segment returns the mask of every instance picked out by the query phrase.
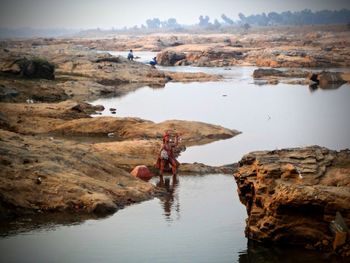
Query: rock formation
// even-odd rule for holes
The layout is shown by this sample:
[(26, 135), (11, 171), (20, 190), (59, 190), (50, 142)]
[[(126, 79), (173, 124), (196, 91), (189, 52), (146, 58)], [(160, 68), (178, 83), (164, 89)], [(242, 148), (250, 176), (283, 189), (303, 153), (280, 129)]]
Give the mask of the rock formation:
[(39, 78), (51, 80), (55, 78), (54, 72), (56, 67), (51, 63), (44, 59), (35, 57), (29, 59), (25, 57), (20, 58), (14, 60), (8, 57), (7, 60), (3, 58), (1, 68), (1, 72), (13, 74), (22, 76), (28, 78)]
[[(158, 191), (153, 185), (144, 183), (128, 174), (132, 167), (141, 164), (154, 166), (164, 130), (175, 129), (179, 132), (184, 134), (183, 141), (187, 145), (195, 145), (207, 143), (215, 140), (228, 138), (238, 135), (237, 131), (226, 129), (222, 127), (198, 122), (182, 121), (168, 121), (157, 123), (136, 118), (91, 117), (88, 115), (103, 107), (75, 101), (65, 101), (58, 103), (0, 103), (0, 209), (2, 217), (11, 217), (25, 214), (61, 212), (108, 214), (114, 212), (119, 208), (131, 203), (148, 199), (156, 195)], [(192, 167), (187, 166), (187, 170), (195, 172), (199, 165), (192, 165)], [(87, 143), (80, 143), (78, 137), (89, 138)]]
[(174, 66), (177, 62), (185, 59), (186, 57), (185, 53), (178, 53), (171, 51), (164, 51), (166, 52), (159, 53), (157, 56), (157, 60), (160, 65), (167, 66)]
[(143, 182), (132, 177), (125, 171), (119, 168), (110, 154), (93, 151), (91, 146), (48, 137), (25, 136), (0, 129), (0, 214), (3, 219), (26, 214), (49, 213), (58, 211), (63, 212), (109, 214), (130, 203), (137, 202), (151, 198), (156, 191), (153, 185)]
[(322, 88), (322, 87), (326, 87), (329, 85), (338, 85), (340, 86), (346, 82), (343, 78), (341, 73), (337, 72), (333, 72), (323, 71), (319, 73), (311, 73), (309, 74), (309, 78)]
[(334, 89), (338, 88), (347, 82), (344, 78), (346, 78), (346, 75), (340, 72), (335, 72), (323, 71), (321, 72), (309, 71), (298, 69), (289, 69), (279, 70), (271, 68), (266, 69), (264, 68), (259, 68), (253, 71), (253, 78), (257, 84), (277, 84), (281, 82), (289, 84), (298, 84), (314, 86), (317, 88), (319, 87), (323, 89)]
[[(158, 195), (161, 191), (154, 186), (130, 175), (129, 171), (136, 165), (143, 164), (153, 166), (158, 148), (164, 130), (176, 128), (185, 133), (184, 142), (189, 145), (202, 144), (217, 140), (231, 137), (239, 133), (219, 126), (195, 122), (170, 121), (159, 123), (133, 118), (92, 117), (89, 115), (104, 109), (100, 106), (94, 106), (81, 101), (95, 99), (105, 96), (122, 96), (143, 86), (162, 87), (169, 81), (200, 81), (217, 80), (221, 77), (200, 73), (164, 72), (141, 63), (78, 47), (66, 40), (61, 42), (40, 40), (35, 45), (30, 41), (8, 41), (0, 43), (8, 47), (0, 50), (0, 214), (1, 219), (31, 214), (43, 214), (68, 212), (75, 214), (109, 214), (126, 205), (148, 199)], [(48, 69), (52, 66), (45, 61), (55, 64), (54, 80)], [(30, 58), (43, 57), (47, 60), (35, 60)], [(192, 167), (193, 172), (197, 166)]]
[[(249, 239), (264, 242), (272, 242), (278, 244), (287, 244), (300, 245), (310, 248), (327, 251), (332, 250), (335, 238), (329, 228), (338, 211), (343, 217), (346, 224), (350, 226), (350, 150), (345, 150), (338, 152), (316, 146), (312, 147), (268, 151), (253, 152), (246, 155), (240, 160), (238, 170), (234, 175), (236, 181), (241, 202), (246, 206), (248, 216), (245, 233)], [(350, 256), (350, 245), (349, 241), (336, 250), (344, 256)]]

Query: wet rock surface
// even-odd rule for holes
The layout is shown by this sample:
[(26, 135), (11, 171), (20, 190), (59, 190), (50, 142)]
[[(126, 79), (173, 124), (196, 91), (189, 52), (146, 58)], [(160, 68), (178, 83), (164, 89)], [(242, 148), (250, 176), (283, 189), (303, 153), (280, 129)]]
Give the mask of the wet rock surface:
[[(343, 217), (346, 224), (350, 226), (350, 151), (346, 150), (338, 152), (315, 146), (310, 147), (269, 151), (253, 152), (244, 156), (239, 163), (238, 171), (234, 173), (241, 202), (246, 206), (248, 215), (246, 229), (246, 236), (250, 239), (263, 242), (272, 242), (278, 244), (288, 244), (299, 245), (312, 249), (327, 251), (332, 251), (335, 238), (334, 234), (330, 231), (330, 226), (338, 211)], [(348, 242), (335, 250), (344, 256), (350, 256), (350, 247)]]

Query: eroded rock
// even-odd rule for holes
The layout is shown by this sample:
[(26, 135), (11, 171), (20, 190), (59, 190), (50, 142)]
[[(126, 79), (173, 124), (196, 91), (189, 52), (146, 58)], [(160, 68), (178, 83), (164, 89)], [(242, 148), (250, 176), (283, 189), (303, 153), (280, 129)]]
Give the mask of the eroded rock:
[(342, 73), (337, 72), (333, 72), (323, 71), (320, 73), (313, 73), (309, 74), (309, 78), (321, 87), (326, 87), (333, 84), (340, 85), (341, 85), (347, 82), (343, 79)]
[[(22, 215), (28, 213), (64, 211), (76, 213), (90, 213), (105, 214), (115, 212), (117, 208), (128, 204), (132, 201), (137, 202), (151, 198), (154, 194), (154, 186), (135, 179), (127, 172), (119, 168), (111, 154), (107, 152), (96, 152), (89, 145), (60, 139), (51, 139), (46, 137), (26, 136), (6, 131), (0, 129), (0, 193), (0, 208), (2, 216), (10, 217)], [(122, 184), (131, 188), (122, 188), (117, 185)], [(39, 176), (41, 180), (41, 184), (36, 183)]]
[(157, 55), (157, 60), (160, 65), (167, 66), (173, 66), (178, 62), (185, 59), (186, 57), (185, 53), (177, 53), (173, 51), (164, 51), (166, 52), (162, 52)]
[[(331, 222), (335, 217), (337, 210), (342, 214), (347, 225), (350, 225), (350, 151), (346, 150), (338, 152), (316, 146), (311, 147), (287, 149), (282, 150), (255, 152), (245, 155), (239, 163), (239, 169), (234, 175), (236, 181), (241, 202), (246, 206), (248, 217), (245, 231), (248, 238), (263, 242), (273, 242), (279, 244), (294, 244), (322, 250), (332, 250), (331, 244), (335, 237), (331, 233), (329, 227)], [(339, 251), (345, 255), (348, 251)]]
[(39, 58), (29, 58), (23, 57), (25, 58), (21, 58), (11, 61), (7, 61), (7, 63), (0, 65), (0, 71), (7, 73), (18, 75), (29, 78), (40, 78), (44, 79), (53, 80), (55, 77), (54, 72), (55, 74), (55, 66), (51, 63), (45, 59)]

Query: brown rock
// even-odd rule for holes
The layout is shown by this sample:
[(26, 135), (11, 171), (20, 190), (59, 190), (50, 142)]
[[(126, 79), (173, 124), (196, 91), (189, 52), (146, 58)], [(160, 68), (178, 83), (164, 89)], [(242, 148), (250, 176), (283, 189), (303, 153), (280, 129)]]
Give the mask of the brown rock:
[(160, 65), (167, 66), (173, 66), (178, 62), (185, 59), (186, 57), (187, 56), (183, 53), (178, 53), (171, 51), (166, 51), (159, 53), (157, 56), (157, 60)]
[(335, 237), (333, 243), (333, 250), (335, 250), (339, 247), (340, 247), (346, 243), (346, 241), (347, 233), (345, 232), (336, 232)]
[(132, 170), (130, 174), (134, 176), (144, 180), (148, 180), (152, 178), (153, 176), (153, 175), (150, 171), (147, 166), (143, 165), (138, 165)]
[[(241, 202), (246, 206), (248, 215), (246, 230), (247, 237), (254, 240), (272, 242), (279, 244), (290, 244), (314, 247), (326, 250), (332, 250), (331, 244), (322, 240), (333, 240), (333, 236), (329, 229), (330, 224), (338, 210), (344, 217), (345, 223), (349, 225), (350, 221), (350, 187), (345, 185), (331, 186), (336, 185), (344, 178), (348, 178), (350, 169), (350, 150), (337, 152), (316, 146), (312, 147), (298, 148), (270, 151), (255, 152), (245, 155), (239, 163), (240, 167), (234, 175), (236, 181)], [(343, 236), (338, 236), (336, 246), (343, 242)], [(332, 181), (335, 173), (338, 174), (337, 183)]]
[(342, 78), (341, 73), (337, 72), (330, 72), (324, 71), (319, 74), (318, 75), (318, 80), (321, 87), (330, 84), (343, 84), (347, 82)]
[[(2, 209), (2, 216), (18, 216), (29, 212), (33, 213), (38, 210), (45, 212), (53, 212), (60, 211), (103, 214), (115, 212), (117, 208), (128, 204), (129, 200), (140, 201), (148, 199), (153, 196), (154, 187), (150, 184), (135, 179), (125, 171), (119, 168), (111, 154), (107, 152), (96, 152), (91, 145), (57, 139), (50, 139), (46, 137), (26, 136), (6, 131), (0, 129), (0, 156), (6, 156), (11, 162), (11, 166), (0, 160), (0, 205)], [(122, 184), (129, 187), (120, 188), (117, 184)], [(29, 163), (25, 160), (37, 160)], [(36, 184), (39, 177), (41, 184)]]

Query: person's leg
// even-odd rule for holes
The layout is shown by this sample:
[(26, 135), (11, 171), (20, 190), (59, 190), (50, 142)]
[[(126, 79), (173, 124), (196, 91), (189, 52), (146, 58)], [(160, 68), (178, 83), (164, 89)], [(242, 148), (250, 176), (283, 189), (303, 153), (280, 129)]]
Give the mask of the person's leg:
[(162, 187), (164, 187), (164, 180), (163, 175), (160, 175), (158, 184), (157, 185), (157, 186)]
[(175, 175), (177, 174), (177, 165), (175, 160), (173, 159), (171, 159), (170, 162), (171, 162), (172, 174)]
[(159, 168), (160, 172), (160, 176), (164, 176), (163, 175), (165, 164), (165, 160), (161, 159), (160, 162), (160, 170)]

